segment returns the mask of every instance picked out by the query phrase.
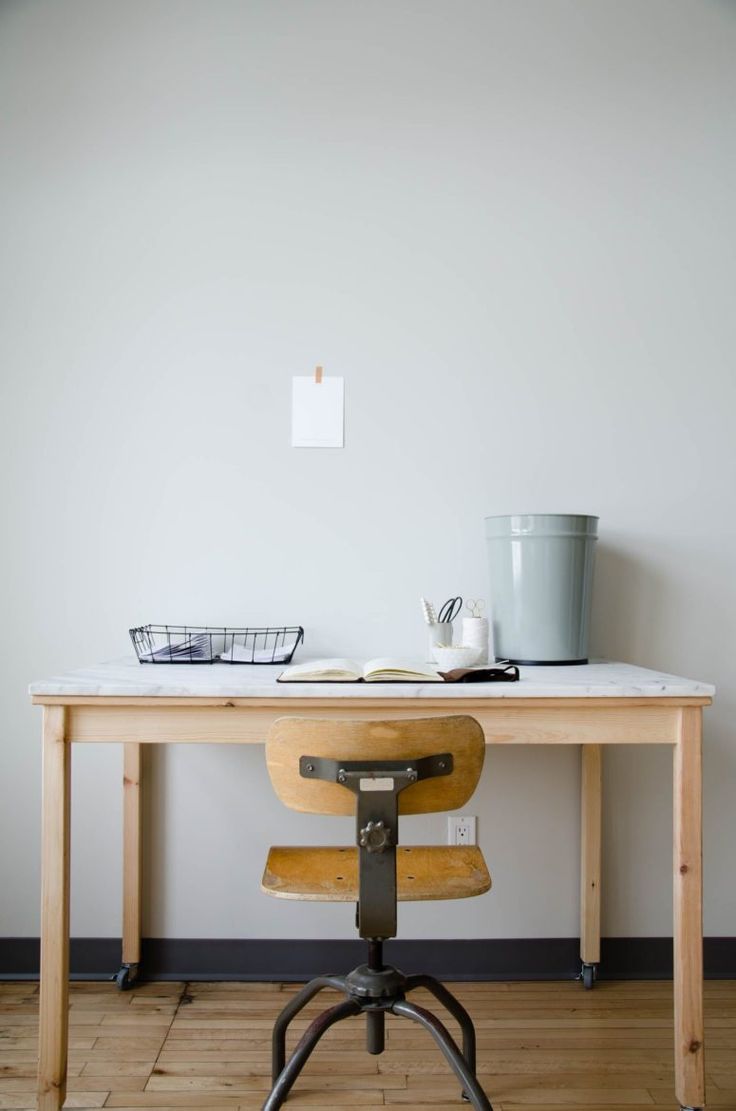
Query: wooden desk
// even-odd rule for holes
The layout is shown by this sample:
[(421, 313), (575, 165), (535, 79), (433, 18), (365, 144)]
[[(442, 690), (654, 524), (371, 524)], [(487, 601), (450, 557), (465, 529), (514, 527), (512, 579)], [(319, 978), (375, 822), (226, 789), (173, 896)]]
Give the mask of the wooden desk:
[(131, 659), (31, 684), (32, 701), (43, 706), (43, 793), (39, 1096), (39, 1111), (59, 1111), (66, 1094), (68, 1011), (70, 772), (72, 743), (122, 743), (124, 747), (124, 888), (123, 961), (136, 965), (140, 943), (140, 803), (141, 745), (173, 743), (262, 743), (272, 721), (285, 714), (378, 719), (470, 713), (482, 724), (488, 744), (572, 744), (581, 746), (581, 959), (591, 966), (599, 961), (600, 927), (601, 788), (602, 746), (614, 744), (666, 744), (673, 748), (674, 1008), (676, 1093), (682, 1108), (703, 1108), (705, 1100), (702, 993), (702, 708), (712, 702), (713, 686), (612, 662), (564, 668), (525, 668), (520, 684), (506, 685), (276, 685), (277, 667), (142, 665)]

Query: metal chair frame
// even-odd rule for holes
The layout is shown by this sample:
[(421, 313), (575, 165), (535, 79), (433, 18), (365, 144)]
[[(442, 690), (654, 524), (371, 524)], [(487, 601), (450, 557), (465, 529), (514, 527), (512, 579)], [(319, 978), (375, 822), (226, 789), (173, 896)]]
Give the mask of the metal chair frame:
[[(307, 755), (300, 757), (300, 775), (306, 779), (321, 779), (340, 784), (356, 794), (356, 840), (359, 864), (359, 897), (357, 907), (357, 925), (361, 936), (369, 941), (368, 961), (345, 976), (323, 974), (306, 984), (283, 1009), (275, 1022), (272, 1041), (272, 1089), (263, 1106), (263, 1111), (275, 1111), (280, 1108), (321, 1037), (338, 1021), (364, 1013), (366, 1017), (367, 1052), (377, 1056), (385, 1049), (385, 1018), (386, 1012), (415, 1021), (430, 1033), (462, 1085), (462, 1097), (478, 1111), (494, 1111), (476, 1076), (476, 1039), (472, 1019), (458, 1000), (434, 977), (422, 974), (408, 976), (383, 962), (383, 940), (395, 936), (397, 895), (396, 872), (399, 793), (420, 780), (453, 773), (453, 755), (447, 752), (410, 760), (343, 761)], [(286, 1033), (291, 1022), (319, 992), (329, 987), (344, 994), (344, 1000), (321, 1013), (308, 1027), (287, 1062), (286, 1057)], [(461, 1026), (462, 1050), (436, 1015), (405, 998), (416, 988), (426, 988)]]

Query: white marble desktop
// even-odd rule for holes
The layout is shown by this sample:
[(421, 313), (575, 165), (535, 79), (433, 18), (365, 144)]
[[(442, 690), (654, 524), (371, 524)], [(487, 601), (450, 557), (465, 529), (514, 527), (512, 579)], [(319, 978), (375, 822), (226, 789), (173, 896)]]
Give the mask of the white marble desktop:
[(30, 694), (41, 696), (163, 697), (314, 698), (348, 699), (353, 698), (486, 698), (500, 699), (558, 697), (622, 697), (713, 696), (715, 689), (712, 685), (614, 661), (595, 661), (587, 665), (564, 666), (522, 667), (520, 681), (515, 683), (438, 684), (434, 683), (306, 683), (280, 684), (275, 681), (284, 669), (283, 665), (181, 664), (140, 664), (135, 657), (126, 657), (30, 683)]

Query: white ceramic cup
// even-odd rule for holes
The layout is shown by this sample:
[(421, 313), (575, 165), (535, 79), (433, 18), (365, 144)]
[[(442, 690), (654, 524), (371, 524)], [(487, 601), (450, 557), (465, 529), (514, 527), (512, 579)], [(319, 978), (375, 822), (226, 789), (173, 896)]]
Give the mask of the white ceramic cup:
[(452, 644), (453, 630), (451, 622), (437, 622), (429, 626), (429, 656), (431, 660), (436, 661), (434, 650), (434, 646), (449, 646)]

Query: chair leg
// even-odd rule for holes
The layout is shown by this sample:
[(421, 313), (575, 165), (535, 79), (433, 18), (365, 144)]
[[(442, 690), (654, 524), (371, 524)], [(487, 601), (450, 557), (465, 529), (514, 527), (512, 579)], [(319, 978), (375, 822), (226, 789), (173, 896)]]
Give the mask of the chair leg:
[(459, 1024), (462, 1033), (463, 1047), (463, 1054), (471, 1071), (475, 1074), (476, 1066), (476, 1039), (474, 1026), (469, 1014), (456, 998), (442, 983), (431, 976), (422, 974), (407, 977), (406, 991), (408, 992), (417, 988), (424, 988), (433, 994)]
[(273, 1087), (263, 1106), (262, 1111), (276, 1111), (281, 1107), (299, 1074), (323, 1034), (333, 1025), (343, 1019), (361, 1013), (360, 1005), (351, 1000), (345, 1000), (324, 1012), (314, 1019), (301, 1038), (289, 1060), (274, 1083)]
[(482, 1089), (474, 1073), (448, 1031), (437, 1017), (427, 1010), (403, 999), (393, 1004), (391, 1009), (394, 1014), (408, 1018), (420, 1024), (430, 1033), (463, 1086), (463, 1094), (477, 1111), (493, 1111), (491, 1104)]
[(272, 1083), (275, 1084), (285, 1065), (286, 1032), (291, 1021), (310, 1001), (318, 992), (328, 987), (345, 992), (344, 978), (335, 976), (321, 976), (312, 980), (293, 996), (280, 1013), (275, 1022), (272, 1035)]
[(381, 1010), (376, 1011), (366, 1010), (366, 1033), (367, 1037), (366, 1041), (367, 1053), (374, 1055), (379, 1055), (383, 1053), (385, 1046), (385, 1012)]

